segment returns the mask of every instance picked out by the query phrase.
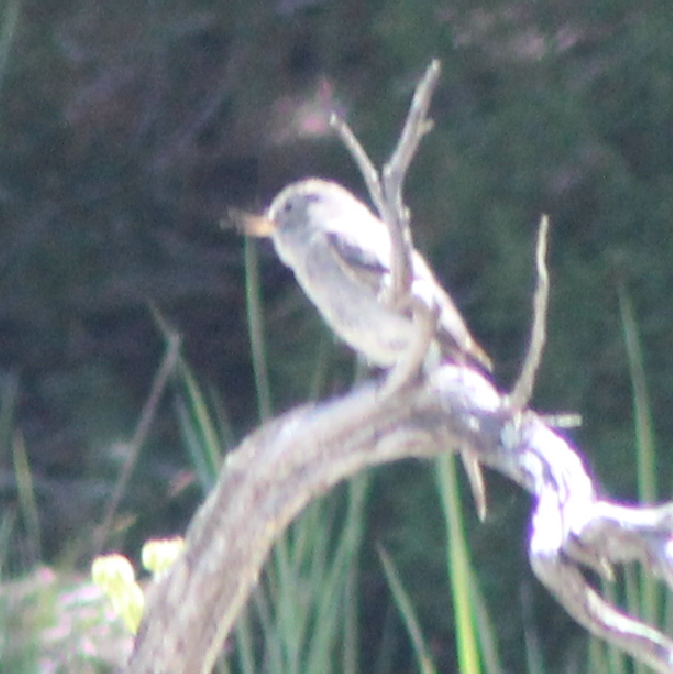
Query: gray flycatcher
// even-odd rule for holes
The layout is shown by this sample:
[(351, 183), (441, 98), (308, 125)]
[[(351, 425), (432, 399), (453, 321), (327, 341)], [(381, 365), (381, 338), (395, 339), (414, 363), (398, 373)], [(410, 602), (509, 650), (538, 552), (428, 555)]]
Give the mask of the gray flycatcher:
[[(309, 179), (289, 184), (275, 197), (264, 216), (245, 216), (241, 227), (248, 236), (272, 236), (278, 256), (294, 273), (300, 285), (336, 334), (374, 366), (390, 368), (396, 364), (408, 348), (415, 328), (410, 310), (394, 310), (380, 298), (390, 281), (391, 240), (388, 226), (371, 212), (367, 206), (339, 184), (317, 179)], [(427, 364), (438, 364), (443, 360), (474, 365), (483, 370), (491, 370), (491, 361), (470, 334), (456, 306), (435, 278), (428, 264), (417, 251), (413, 249), (411, 295), (438, 313), (436, 335), (426, 359)], [(476, 460), (463, 452), (464, 461), (474, 491), (480, 517), (485, 513), (483, 478)]]

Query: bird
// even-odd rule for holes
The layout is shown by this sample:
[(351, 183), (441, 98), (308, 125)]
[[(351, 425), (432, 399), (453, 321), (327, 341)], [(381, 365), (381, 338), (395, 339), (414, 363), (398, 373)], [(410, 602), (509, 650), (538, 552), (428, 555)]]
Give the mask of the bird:
[[(364, 358), (372, 366), (389, 370), (400, 360), (411, 342), (415, 328), (411, 306), (393, 308), (383, 298), (391, 280), (391, 240), (389, 227), (353, 194), (339, 183), (316, 178), (309, 178), (288, 184), (277, 194), (263, 216), (248, 216), (241, 219), (241, 229), (246, 235), (272, 238), (278, 257), (293, 271), (298, 283), (336, 335)], [(454, 302), (435, 277), (429, 265), (416, 249), (412, 249), (410, 295), (416, 301), (420, 301), (437, 314), (435, 334), (424, 363), (432, 365), (447, 361), (473, 366), (483, 372), (491, 372), (492, 361), (472, 336)], [(474, 493), (480, 517), (485, 516), (485, 501), (483, 479), (479, 465), (469, 453), (461, 452)]]

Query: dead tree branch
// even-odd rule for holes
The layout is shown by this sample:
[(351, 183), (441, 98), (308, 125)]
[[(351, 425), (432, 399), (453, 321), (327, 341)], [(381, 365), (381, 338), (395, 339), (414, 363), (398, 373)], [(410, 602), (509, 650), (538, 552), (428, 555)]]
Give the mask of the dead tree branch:
[(435, 457), (452, 447), (469, 446), (481, 461), (507, 475), (538, 497), (532, 520), (530, 555), (533, 569), (571, 615), (593, 633), (610, 641), (663, 674), (673, 671), (673, 642), (660, 632), (624, 614), (602, 599), (580, 571), (587, 564), (599, 569), (634, 560), (645, 560), (654, 573), (673, 586), (673, 559), (668, 545), (673, 529), (673, 506), (631, 507), (599, 499), (578, 453), (532, 412), (514, 413), (491, 383), (474, 371), (446, 364), (416, 384), (400, 390), (396, 396), (381, 396), (378, 387), (368, 384), (339, 400), (300, 408), (264, 425), (228, 456), (219, 481), (187, 531), (185, 555), (148, 591), (146, 611), (128, 671), (133, 674), (207, 673), (259, 575), (274, 540), (310, 500), (327, 492), (333, 485), (367, 467), (406, 457)]
[(529, 404), (532, 394), (535, 378), (540, 365), (546, 339), (546, 324), (549, 294), (549, 279), (546, 261), (548, 233), (549, 227), (549, 219), (546, 215), (541, 218), (536, 249), (536, 266), (538, 281), (533, 301), (533, 320), (531, 328), (531, 337), (528, 353), (524, 361), (521, 373), (509, 397), (510, 403), (514, 409), (523, 409)]
[(334, 114), (330, 121), (351, 154), (362, 175), (372, 200), (381, 218), (389, 229), (391, 241), (390, 282), (381, 300), (392, 307), (411, 307), (413, 319), (416, 328), (415, 337), (407, 351), (389, 374), (385, 393), (392, 394), (414, 377), (419, 371), (435, 332), (436, 317), (431, 309), (419, 302), (414, 302), (411, 293), (413, 247), (409, 224), (409, 212), (403, 201), (403, 185), (405, 176), (422, 139), (432, 129), (432, 122), (428, 118), (430, 102), (441, 72), (441, 64), (437, 59), (430, 64), (415, 91), (408, 115), (396, 146), (383, 168), (383, 180), (364, 148), (346, 122)]

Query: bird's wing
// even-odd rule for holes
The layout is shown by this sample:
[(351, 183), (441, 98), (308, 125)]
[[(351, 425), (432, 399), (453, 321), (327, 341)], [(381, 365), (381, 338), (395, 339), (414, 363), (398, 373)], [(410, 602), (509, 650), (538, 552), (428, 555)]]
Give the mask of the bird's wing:
[(363, 235), (363, 231), (357, 232), (337, 230), (325, 233), (331, 250), (345, 274), (371, 289), (374, 293), (378, 294), (390, 272), (389, 265), (389, 241), (381, 242), (378, 236)]
[[(385, 225), (378, 221), (374, 222), (364, 221), (362, 227), (357, 229), (331, 229), (325, 232), (328, 244), (337, 262), (345, 274), (378, 296), (390, 281), (390, 239)], [(444, 353), (453, 358), (457, 356), (467, 357), (488, 371), (493, 367), (488, 356), (472, 337), (461, 315), (450, 296), (437, 281), (428, 264), (415, 249), (412, 254), (412, 294), (423, 301), (429, 307), (439, 308), (438, 339), (443, 346)]]
[(423, 300), (430, 307), (437, 307), (439, 311), (437, 330), (437, 338), (444, 347), (447, 355), (462, 354), (487, 371), (491, 370), (493, 366), (491, 360), (484, 350), (479, 346), (470, 333), (462, 316), (450, 295), (444, 289), (434, 276), (427, 262), (418, 252), (414, 251), (412, 258), (413, 274), (412, 293)]

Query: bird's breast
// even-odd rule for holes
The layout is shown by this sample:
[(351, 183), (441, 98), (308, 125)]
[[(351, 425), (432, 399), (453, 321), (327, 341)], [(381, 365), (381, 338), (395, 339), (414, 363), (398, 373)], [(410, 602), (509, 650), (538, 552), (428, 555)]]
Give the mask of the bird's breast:
[(370, 285), (358, 281), (356, 276), (347, 273), (326, 244), (307, 242), (303, 250), (298, 250), (296, 246), (283, 247), (282, 243), (276, 246), (279, 256), (293, 270), (300, 285), (337, 336), (363, 355), (372, 364), (386, 368), (394, 364), (410, 340), (411, 322), (407, 317), (384, 306)]

